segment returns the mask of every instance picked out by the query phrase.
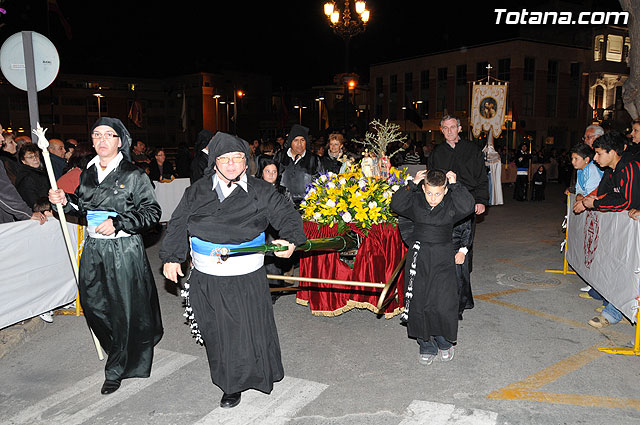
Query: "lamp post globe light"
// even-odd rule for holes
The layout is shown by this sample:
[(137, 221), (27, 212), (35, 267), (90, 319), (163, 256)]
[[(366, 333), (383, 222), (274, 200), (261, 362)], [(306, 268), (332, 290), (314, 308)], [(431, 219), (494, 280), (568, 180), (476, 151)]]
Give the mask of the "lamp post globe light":
[[(344, 0), (341, 9), (336, 1), (329, 1), (324, 4), (324, 12), (334, 33), (341, 37), (345, 44), (345, 61), (344, 72), (349, 75), (349, 46), (351, 38), (365, 31), (368, 22), (371, 16), (370, 12), (366, 7), (366, 2), (359, 0), (352, 3), (348, 0)], [(347, 125), (348, 118), (347, 103), (349, 93), (349, 89), (355, 89), (355, 86), (349, 87), (347, 81), (344, 81), (344, 115), (345, 125)]]

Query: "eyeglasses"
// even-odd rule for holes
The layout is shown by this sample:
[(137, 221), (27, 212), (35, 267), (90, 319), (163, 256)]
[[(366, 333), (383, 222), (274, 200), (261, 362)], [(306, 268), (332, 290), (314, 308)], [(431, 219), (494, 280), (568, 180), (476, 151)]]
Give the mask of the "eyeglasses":
[(98, 133), (100, 132), (93, 132), (90, 136), (94, 139), (101, 139), (110, 140), (114, 138), (118, 138), (119, 137), (116, 133), (112, 132)]
[(217, 161), (222, 164), (227, 164), (230, 162), (237, 163), (241, 163), (246, 160), (244, 156), (224, 157), (220, 156), (222, 157), (217, 157), (216, 160)]
[(37, 155), (33, 154), (31, 155), (26, 155), (25, 154), (24, 159), (28, 160), (39, 159), (39, 157)]

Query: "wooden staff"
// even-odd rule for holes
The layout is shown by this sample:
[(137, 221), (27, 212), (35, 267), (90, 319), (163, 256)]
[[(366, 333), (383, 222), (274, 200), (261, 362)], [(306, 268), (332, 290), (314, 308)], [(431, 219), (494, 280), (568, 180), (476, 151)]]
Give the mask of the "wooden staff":
[[(38, 122), (37, 127), (33, 132), (33, 134), (38, 137), (38, 146), (42, 151), (45, 164), (51, 187), (54, 191), (58, 189), (52, 166), (48, 149), (49, 143), (45, 136), (46, 129), (43, 129)], [(66, 218), (62, 204), (58, 203), (56, 206), (67, 249), (74, 273), (75, 280), (77, 286), (79, 281), (79, 274), (78, 265), (75, 260), (76, 256), (72, 246), (70, 236), (68, 231)], [(104, 357), (99, 341), (91, 329), (90, 329), (99, 359), (103, 361)]]

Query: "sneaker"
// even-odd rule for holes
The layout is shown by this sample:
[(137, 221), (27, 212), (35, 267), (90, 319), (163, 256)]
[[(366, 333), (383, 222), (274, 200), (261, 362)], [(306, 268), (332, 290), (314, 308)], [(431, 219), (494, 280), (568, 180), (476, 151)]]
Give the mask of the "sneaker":
[(604, 310), (605, 306), (603, 305), (600, 306), (595, 309), (595, 312), (601, 313)]
[(587, 286), (580, 288), (580, 291), (584, 292), (588, 292), (592, 289), (591, 286), (587, 285)]
[(579, 297), (586, 299), (593, 299), (593, 297), (592, 297), (587, 293), (589, 292), (581, 292), (579, 295)]
[(453, 347), (452, 345), (449, 349), (445, 350), (439, 350), (440, 357), (441, 361), (446, 362), (451, 361), (454, 357), (455, 352)]
[(48, 311), (50, 312), (43, 313), (38, 316), (44, 321), (48, 323), (52, 323), (53, 321), (53, 311)]
[(588, 321), (588, 324), (595, 328), (600, 329), (610, 325), (609, 321), (604, 317), (600, 315)]
[(420, 354), (419, 363), (423, 365), (428, 365), (432, 364), (437, 355), (438, 354)]

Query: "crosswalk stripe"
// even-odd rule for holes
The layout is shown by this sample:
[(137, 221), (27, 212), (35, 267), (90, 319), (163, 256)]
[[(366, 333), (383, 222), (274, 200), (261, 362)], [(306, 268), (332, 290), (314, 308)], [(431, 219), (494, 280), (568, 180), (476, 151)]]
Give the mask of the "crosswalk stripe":
[(497, 422), (498, 414), (494, 412), (477, 409), (469, 409), (457, 407), (451, 404), (438, 403), (425, 401), (414, 400), (407, 408), (404, 417), (405, 419), (398, 425), (418, 425), (422, 424), (437, 425), (495, 425)]
[(141, 379), (134, 378), (123, 381), (123, 386), (116, 392), (107, 396), (102, 395), (99, 390), (104, 379), (104, 371), (99, 372), (75, 383), (72, 387), (57, 392), (53, 395), (42, 400), (9, 419), (3, 420), (0, 424), (7, 425), (46, 423), (63, 423), (67, 425), (80, 424), (125, 400), (147, 387), (164, 378), (196, 359), (194, 356), (160, 349), (156, 349), (155, 352), (152, 373), (149, 378)]
[(193, 425), (210, 425), (214, 424), (237, 425), (256, 423), (263, 425), (278, 425), (287, 423), (297, 412), (320, 395), (328, 386), (320, 383), (286, 376), (282, 381), (274, 384), (274, 388), (270, 396), (254, 390), (242, 392), (241, 405), (236, 408), (228, 409), (217, 408)]

